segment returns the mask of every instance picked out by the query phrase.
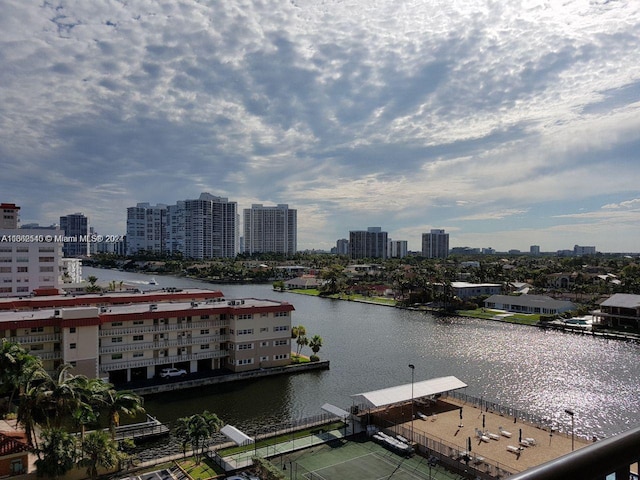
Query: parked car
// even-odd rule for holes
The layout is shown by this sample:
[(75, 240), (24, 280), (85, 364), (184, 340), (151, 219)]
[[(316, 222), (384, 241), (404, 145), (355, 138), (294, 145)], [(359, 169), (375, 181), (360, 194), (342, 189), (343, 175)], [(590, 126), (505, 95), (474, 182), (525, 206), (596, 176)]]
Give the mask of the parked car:
[(159, 374), (161, 378), (182, 377), (187, 375), (187, 371), (183, 369), (173, 368), (166, 368), (161, 370), (160, 374)]

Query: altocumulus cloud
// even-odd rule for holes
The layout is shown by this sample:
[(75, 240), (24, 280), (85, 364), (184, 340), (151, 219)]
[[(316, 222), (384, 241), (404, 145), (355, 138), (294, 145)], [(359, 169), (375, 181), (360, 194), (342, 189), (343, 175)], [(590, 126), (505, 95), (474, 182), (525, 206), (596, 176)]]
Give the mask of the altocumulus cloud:
[[(639, 237), (636, 179), (640, 177), (639, 149), (640, 3), (632, 1), (465, 1), (325, 0), (149, 1), (48, 1), (39, 3), (5, 0), (0, 25), (0, 144), (2, 200), (21, 204), (23, 221), (56, 222), (59, 215), (82, 210), (102, 233), (123, 233), (126, 207), (139, 202), (170, 203), (206, 192), (236, 200), (243, 209), (253, 203), (288, 203), (299, 210), (299, 248), (329, 248), (351, 230), (377, 225), (418, 250), (422, 231), (445, 227), (452, 232), (452, 244), (506, 249), (538, 244), (548, 250), (572, 247), (573, 243), (596, 244), (601, 251), (633, 251), (633, 237)], [(620, 228), (621, 235), (610, 236), (611, 228)]]

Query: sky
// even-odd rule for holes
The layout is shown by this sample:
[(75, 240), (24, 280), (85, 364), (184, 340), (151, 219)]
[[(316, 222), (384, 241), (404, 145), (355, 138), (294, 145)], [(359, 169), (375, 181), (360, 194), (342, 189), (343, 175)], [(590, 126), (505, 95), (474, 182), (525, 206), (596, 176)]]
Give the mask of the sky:
[(207, 192), (237, 202), (239, 213), (253, 204), (273, 205), (284, 203), (298, 210), (298, 249), (329, 249), (352, 231), (379, 225), (394, 240), (407, 240), (410, 251), (421, 249), (421, 234), (437, 227), (450, 233), (450, 246), (528, 251), (531, 244), (545, 251), (572, 249), (574, 245), (595, 246), (599, 252), (640, 252), (640, 0), (139, 0), (2, 0), (0, 27), (0, 201), (19, 204), (22, 223), (57, 224), (60, 216), (82, 211), (99, 234), (125, 234), (127, 208), (141, 202), (172, 204)]

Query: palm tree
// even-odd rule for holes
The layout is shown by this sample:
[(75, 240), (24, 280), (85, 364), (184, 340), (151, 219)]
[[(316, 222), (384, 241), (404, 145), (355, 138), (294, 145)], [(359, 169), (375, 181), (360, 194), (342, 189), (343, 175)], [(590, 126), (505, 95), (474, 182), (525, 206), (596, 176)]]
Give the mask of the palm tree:
[(91, 479), (97, 478), (99, 473), (99, 469), (102, 468), (109, 470), (117, 466), (119, 462), (123, 459), (123, 455), (118, 450), (116, 444), (107, 433), (101, 430), (96, 430), (91, 432), (86, 436), (83, 448), (83, 458), (77, 465), (87, 468), (87, 473)]
[(291, 329), (291, 333), (292, 339), (294, 339), (301, 335), (303, 336), (306, 335), (306, 329), (303, 325), (299, 325), (297, 326), (293, 326)]
[(112, 438), (115, 438), (115, 432), (116, 428), (120, 423), (120, 416), (124, 414), (130, 417), (145, 413), (142, 397), (130, 391), (116, 391), (110, 383), (110, 388), (106, 391), (105, 402), (109, 415), (109, 422)]
[(27, 352), (20, 344), (2, 338), (0, 346), (0, 393), (10, 393), (9, 400), (9, 407), (11, 406), (14, 396), (25, 388), (27, 382), (31, 379), (42, 378), (46, 378), (46, 373), (43, 368), (41, 360)]
[(193, 446), (195, 456), (198, 463), (206, 445), (206, 441), (215, 433), (219, 431), (223, 423), (216, 414), (205, 411), (201, 414), (195, 414), (188, 417), (179, 418), (176, 428), (176, 436), (182, 439), (183, 454), (186, 454), (186, 450), (189, 440)]
[(309, 341), (305, 334), (301, 335), (298, 335), (298, 336), (296, 340), (297, 347), (296, 354), (299, 356), (303, 347), (308, 345)]
[(60, 428), (44, 429), (41, 434), (41, 446), (37, 449), (38, 458), (35, 462), (38, 477), (46, 476), (52, 478), (56, 478), (65, 474), (74, 467), (76, 455), (76, 441), (74, 436)]
[(323, 340), (320, 336), (316, 334), (316, 335), (313, 336), (309, 342), (309, 346), (312, 350), (314, 354), (314, 355), (317, 359), (317, 354), (322, 346)]

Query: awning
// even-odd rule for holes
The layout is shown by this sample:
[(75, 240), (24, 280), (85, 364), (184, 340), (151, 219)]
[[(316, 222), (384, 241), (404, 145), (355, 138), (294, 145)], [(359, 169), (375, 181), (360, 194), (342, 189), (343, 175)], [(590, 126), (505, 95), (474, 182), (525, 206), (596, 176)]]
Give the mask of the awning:
[(346, 419), (350, 414), (346, 411), (338, 407), (328, 403), (326, 403), (320, 408), (324, 411), (342, 419)]
[(233, 426), (229, 425), (225, 425), (220, 431), (222, 433), (238, 445), (244, 445), (249, 444), (255, 441), (250, 437)]
[(374, 408), (408, 401), (413, 398), (418, 399), (422, 397), (430, 396), (466, 387), (467, 385), (454, 376), (447, 376), (424, 381), (406, 384), (379, 390), (354, 395), (350, 396), (354, 399), (354, 404)]

